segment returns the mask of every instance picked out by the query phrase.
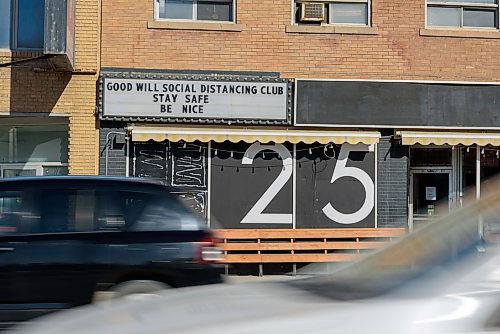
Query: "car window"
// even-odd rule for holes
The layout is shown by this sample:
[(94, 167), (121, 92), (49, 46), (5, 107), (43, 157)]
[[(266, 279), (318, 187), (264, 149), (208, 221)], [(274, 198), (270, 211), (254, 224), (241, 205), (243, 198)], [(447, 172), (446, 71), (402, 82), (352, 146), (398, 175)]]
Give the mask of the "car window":
[(199, 217), (192, 212), (177, 198), (171, 195), (166, 196), (158, 196), (149, 198), (149, 200), (144, 203), (144, 207), (136, 222), (133, 226), (133, 230), (144, 231), (180, 230), (196, 230), (203, 229), (204, 226)]
[(134, 230), (139, 231), (185, 230), (199, 230), (205, 227), (202, 221), (175, 197), (167, 192), (157, 192), (105, 189), (63, 189), (56, 188), (25, 191), (6, 191), (0, 192), (0, 233), (55, 233)]
[(95, 223), (95, 196), (93, 191), (85, 190), (57, 189), (44, 189), (40, 190), (30, 190), (8, 191), (0, 192), (0, 233), (57, 233), (93, 231)]
[(135, 194), (116, 190), (72, 189), (59, 189), (55, 190), (41, 190), (40, 210), (42, 218), (43, 232), (49, 233), (70, 232), (111, 231), (123, 231), (134, 222), (137, 216), (142, 210), (144, 199), (141, 193)]
[(17, 233), (23, 233), (28, 232), (33, 229), (36, 229), (39, 223), (39, 216), (33, 209), (33, 200), (29, 193), (22, 191), (0, 191), (0, 234)]
[(47, 233), (59, 233), (70, 232), (93, 231), (95, 222), (95, 196), (94, 191), (90, 190), (58, 189), (44, 189), (39, 192), (40, 202), (39, 208), (41, 219), (40, 230), (36, 232)]
[(125, 230), (134, 224), (138, 217), (142, 212), (147, 203), (152, 200), (154, 195), (146, 192), (119, 190), (113, 190), (109, 191), (99, 191), (96, 195), (96, 230), (103, 231)]

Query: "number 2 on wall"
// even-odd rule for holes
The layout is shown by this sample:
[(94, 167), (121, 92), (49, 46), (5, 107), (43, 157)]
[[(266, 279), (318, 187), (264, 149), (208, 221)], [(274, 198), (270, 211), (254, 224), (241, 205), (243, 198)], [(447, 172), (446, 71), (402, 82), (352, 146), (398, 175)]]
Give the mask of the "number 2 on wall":
[[(292, 165), (292, 156), (286, 147), (282, 144), (268, 145), (263, 145), (259, 143), (254, 143), (245, 152), (242, 162), (243, 166), (252, 164), (256, 155), (263, 150), (271, 150), (277, 153), (282, 158), (283, 168), (278, 176), (267, 190), (245, 216), (240, 223), (245, 224), (293, 224), (293, 219), (292, 214), (262, 213), (265, 209), (288, 181), (292, 175), (293, 170)], [(343, 177), (351, 177), (356, 179), (363, 185), (365, 192), (365, 196), (364, 203), (358, 211), (351, 213), (342, 213), (335, 209), (331, 203), (326, 204), (321, 211), (331, 220), (341, 224), (353, 224), (361, 221), (367, 217), (371, 212), (374, 206), (374, 183), (370, 176), (363, 170), (359, 168), (346, 166), (350, 152), (374, 152), (374, 146), (363, 144), (343, 144), (340, 151), (339, 155), (330, 183), (334, 183), (337, 180)]]
[(283, 167), (280, 173), (271, 185), (246, 215), (240, 223), (245, 224), (251, 223), (254, 224), (292, 224), (293, 222), (292, 214), (262, 213), (272, 200), (279, 192), (288, 181), (292, 175), (293, 168), (292, 165), (292, 156), (286, 147), (282, 144), (268, 145), (263, 145), (257, 142), (249, 147), (246, 151), (243, 158), (242, 163), (244, 165), (252, 164), (256, 155), (263, 150), (271, 150), (277, 153), (282, 158)]

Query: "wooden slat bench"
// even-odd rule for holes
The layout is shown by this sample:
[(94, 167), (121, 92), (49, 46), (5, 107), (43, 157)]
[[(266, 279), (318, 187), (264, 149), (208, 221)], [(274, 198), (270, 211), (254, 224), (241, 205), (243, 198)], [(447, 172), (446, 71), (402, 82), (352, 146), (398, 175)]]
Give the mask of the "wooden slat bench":
[(344, 228), (340, 229), (223, 229), (214, 231), (221, 242), (220, 246), (224, 252), (223, 264), (259, 264), (259, 275), (262, 275), (262, 265), (268, 263), (286, 263), (293, 264), (294, 273), (297, 264), (319, 262), (344, 262), (351, 261), (362, 254), (385, 245), (390, 241), (405, 234), (405, 228)]

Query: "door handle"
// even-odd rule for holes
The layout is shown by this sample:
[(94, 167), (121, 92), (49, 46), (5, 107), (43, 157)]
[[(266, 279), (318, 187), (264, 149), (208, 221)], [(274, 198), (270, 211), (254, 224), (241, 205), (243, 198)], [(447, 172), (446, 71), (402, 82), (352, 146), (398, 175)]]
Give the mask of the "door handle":
[(15, 250), (15, 248), (13, 247), (0, 247), (0, 252), (11, 252)]

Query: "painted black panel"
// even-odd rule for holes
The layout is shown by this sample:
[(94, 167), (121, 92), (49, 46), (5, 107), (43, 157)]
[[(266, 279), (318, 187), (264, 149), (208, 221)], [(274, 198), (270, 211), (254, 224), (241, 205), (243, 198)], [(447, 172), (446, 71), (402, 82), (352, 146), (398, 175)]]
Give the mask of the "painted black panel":
[(175, 191), (193, 210), (206, 218), (207, 214), (207, 207), (208, 187), (207, 183), (208, 173), (207, 150), (207, 144), (199, 142), (192, 143), (168, 142), (159, 142), (137, 142), (133, 143), (133, 175), (137, 177), (143, 177), (155, 179), (165, 184), (177, 187)]
[(500, 104), (500, 86), (494, 85), (437, 84), (402, 82), (335, 81), (323, 81), (299, 80), (296, 87), (297, 91), (296, 124), (354, 125), (379, 126), (431, 126), (454, 127), (487, 127), (500, 126), (500, 115), (498, 111)]
[[(375, 227), (374, 193), (370, 200), (374, 203), (368, 207), (372, 208), (364, 218), (352, 224), (342, 224), (345, 220), (332, 220), (324, 213), (324, 208), (330, 203), (333, 208), (344, 214), (353, 214), (360, 210), (365, 200), (365, 189), (359, 180), (354, 177), (348, 176), (341, 177), (331, 183), (334, 171), (342, 172), (338, 159), (341, 148), (340, 144), (334, 147), (334, 156), (329, 149), (326, 153), (323, 147), (317, 145), (302, 145), (297, 145), (297, 160), (296, 164), (297, 178), (297, 207), (296, 228), (316, 228)], [(351, 172), (353, 167), (361, 170), (368, 175), (374, 191), (375, 169), (375, 155), (374, 151), (356, 152), (349, 152), (344, 171)]]
[[(220, 144), (214, 143), (212, 147), (211, 174), (211, 228), (292, 228), (291, 218), (292, 210), (292, 176), (288, 179), (261, 213), (266, 214), (290, 214), (290, 223), (241, 223), (244, 218), (283, 171), (283, 161), (277, 153), (266, 149), (257, 154), (252, 164), (242, 164), (243, 154), (251, 145), (244, 143), (236, 144), (227, 142)], [(292, 146), (287, 144), (288, 155), (292, 156)], [(286, 168), (291, 168), (291, 160)]]

